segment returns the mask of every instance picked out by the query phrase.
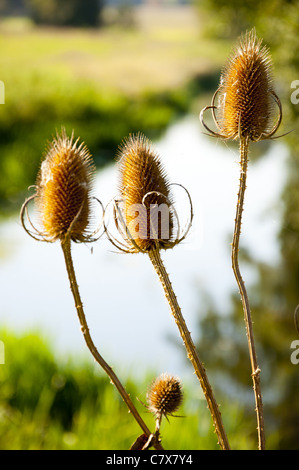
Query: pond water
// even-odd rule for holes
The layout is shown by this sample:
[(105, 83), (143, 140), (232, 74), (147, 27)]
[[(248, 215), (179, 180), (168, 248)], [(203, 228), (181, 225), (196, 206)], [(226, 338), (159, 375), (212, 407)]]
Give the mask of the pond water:
[[(194, 208), (194, 223), (187, 239), (181, 244), (163, 253), (163, 258), (188, 326), (195, 342), (198, 334), (198, 322), (208, 295), (219, 314), (229, 313), (231, 293), (237, 290), (231, 268), (230, 249), (239, 178), (239, 158), (237, 149), (203, 134), (198, 118), (189, 116), (170, 127), (161, 140), (155, 143), (171, 182), (183, 184), (190, 193)], [(140, 254), (131, 255), (118, 253), (104, 237), (92, 246), (80, 244), (73, 246), (73, 257), (82, 299), (92, 337), (106, 361), (124, 375), (140, 376), (150, 368), (158, 373), (166, 371), (183, 377), (191, 374), (185, 360), (186, 354), (155, 273), (147, 256)], [(17, 218), (13, 218), (0, 226), (1, 247), (0, 270), (1, 298), (0, 323), (15, 331), (38, 331), (53, 344), (58, 353), (82, 357), (88, 354), (79, 326), (59, 244), (38, 243), (26, 235)], [(241, 245), (249, 250), (256, 260), (275, 264), (279, 258), (277, 235), (280, 225), (281, 204), (280, 199), (286, 176), (287, 150), (281, 142), (277, 141), (270, 145), (265, 155), (254, 163), (250, 162), (241, 240)], [(105, 204), (116, 195), (117, 181), (116, 169), (114, 164), (98, 172), (96, 183), (96, 195)], [(254, 270), (240, 267), (247, 283), (254, 282), (256, 274)], [(184, 206), (178, 206), (184, 216)]]

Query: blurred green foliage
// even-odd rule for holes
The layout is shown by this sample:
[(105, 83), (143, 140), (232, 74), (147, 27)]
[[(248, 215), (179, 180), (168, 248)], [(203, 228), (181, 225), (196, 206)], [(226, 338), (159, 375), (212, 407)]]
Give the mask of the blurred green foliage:
[(49, 0), (45, 1), (39, 0), (26, 0), (25, 4), (28, 8), (29, 14), (36, 24), (43, 24), (63, 26), (98, 26), (100, 19), (100, 4), (99, 0), (84, 0), (84, 3), (80, 0), (65, 0), (62, 2), (58, 0)]
[(104, 92), (94, 89), (89, 83), (73, 83), (54, 81), (43, 76), (37, 76), (28, 83), (24, 75), (18, 86), (18, 92), (15, 98), (14, 93), (15, 88), (11, 80), (6, 88), (6, 103), (0, 111), (0, 148), (1, 152), (0, 167), (1, 176), (0, 185), (0, 203), (3, 209), (14, 207), (24, 198), (24, 193), (30, 184), (34, 184), (39, 166), (47, 143), (63, 125), (69, 134), (75, 129), (75, 136), (80, 136), (85, 141), (94, 157), (97, 166), (101, 166), (113, 159), (118, 146), (124, 137), (132, 132), (141, 131), (152, 137), (165, 128), (174, 116), (186, 110), (186, 102), (183, 95), (175, 92), (165, 93), (144, 92), (141, 96), (130, 98), (119, 93)]
[[(0, 207), (2, 213), (20, 206), (28, 187), (34, 183), (46, 144), (63, 125), (69, 133), (73, 130), (87, 144), (99, 167), (114, 159), (119, 144), (130, 133), (142, 131), (150, 138), (155, 138), (177, 117), (187, 111), (191, 98), (197, 91), (190, 81), (179, 87), (173, 85), (168, 89), (159, 85), (161, 79), (166, 80), (165, 75), (174, 76), (167, 69), (152, 78), (141, 69), (147, 60), (163, 61), (169, 49), (162, 50), (160, 55), (150, 52), (146, 60), (141, 53), (153, 41), (150, 35), (141, 31), (122, 31), (107, 29), (100, 34), (96, 31), (91, 33), (81, 29), (71, 30), (49, 30), (30, 26), (25, 22), (7, 21), (0, 26), (0, 43), (2, 50), (0, 61), (1, 74), (0, 79), (5, 83), (5, 105), (0, 106)], [(170, 47), (177, 48), (175, 39), (166, 37), (160, 40)], [(148, 77), (145, 82), (141, 81), (143, 75)], [(119, 62), (123, 57), (125, 62), (120, 66)]]
[(0, 0), (0, 13), (6, 15), (28, 15), (36, 24), (42, 24), (60, 26), (69, 26), (78, 27), (76, 26), (92, 27), (97, 26), (100, 22), (100, 14), (102, 6), (100, 0), (84, 0), (84, 3), (80, 0), (65, 0), (62, 2), (58, 0), (48, 0), (44, 1), (40, 0)]
[[(138, 430), (132, 426), (125, 427), (129, 422), (128, 414), (106, 377), (96, 373), (91, 365), (82, 361), (75, 364), (68, 362), (57, 363), (48, 346), (42, 341), (38, 335), (30, 334), (18, 337), (2, 332), (1, 337), (5, 345), (5, 364), (0, 367), (0, 449), (82, 449), (91, 448), (100, 449), (123, 446), (128, 446)], [(122, 426), (118, 437), (114, 436), (120, 414), (123, 419)], [(128, 389), (135, 395), (135, 390), (133, 384), (128, 384)]]
[[(192, 11), (172, 13), (172, 9), (148, 15), (146, 10), (139, 12), (132, 28), (125, 28), (116, 25), (91, 29), (36, 26), (26, 18), (7, 18), (0, 20), (0, 78), (5, 84), (5, 105), (0, 105), (0, 208), (2, 214), (20, 207), (29, 186), (35, 183), (36, 175), (48, 140), (64, 126), (68, 132), (74, 131), (88, 145), (98, 167), (112, 161), (121, 142), (129, 133), (143, 132), (150, 138), (157, 138), (171, 122), (188, 111), (194, 98), (212, 85), (222, 52), (228, 50), (226, 41), (200, 40), (197, 25)], [(49, 7), (52, 2), (38, 2)]]
[(195, 0), (194, 3), (197, 6), (200, 18), (204, 19), (202, 24), (205, 34), (209, 34), (216, 38), (227, 38), (234, 39), (242, 33), (255, 26), (260, 33), (273, 36), (278, 40), (276, 33), (276, 26), (280, 29), (283, 23), (279, 19), (289, 16), (288, 20), (295, 22), (294, 13), (298, 7), (298, 0), (271, 0), (271, 2), (266, 2), (259, 0), (246, 0), (242, 2), (235, 0), (228, 2), (224, 0)]
[[(48, 344), (41, 339), (39, 334), (30, 333), (17, 336), (1, 330), (0, 337), (5, 346), (5, 364), (0, 365), (0, 450), (18, 450), (103, 449), (107, 450), (128, 449), (135, 440), (141, 431), (107, 377), (98, 368), (92, 360), (58, 358), (54, 356)], [(181, 417), (171, 417), (163, 422), (161, 432), (163, 439), (163, 444), (166, 449), (219, 449), (209, 413), (196, 382), (196, 390), (189, 386), (184, 387), (184, 404), (178, 413)], [(253, 448), (254, 443), (246, 437), (246, 425), (241, 408), (234, 406), (223, 406), (223, 411), (235, 448)], [(148, 375), (148, 379), (138, 383), (128, 379), (125, 386), (150, 429), (154, 429), (154, 417), (137, 401), (136, 397), (145, 402), (146, 391), (154, 376)], [(240, 427), (245, 431), (245, 437), (238, 436)]]

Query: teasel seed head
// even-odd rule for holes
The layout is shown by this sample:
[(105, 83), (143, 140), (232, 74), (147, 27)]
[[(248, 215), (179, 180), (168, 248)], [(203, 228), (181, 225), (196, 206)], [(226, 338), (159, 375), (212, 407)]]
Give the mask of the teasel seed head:
[(270, 93), (272, 89), (271, 66), (271, 61), (268, 49), (262, 46), (262, 41), (257, 39), (254, 31), (251, 31), (242, 38), (237, 48), (232, 54), (225, 67), (221, 79), (221, 90), (219, 95), (220, 109), (220, 122), (221, 132), (229, 138), (233, 139), (237, 138), (239, 134), (243, 137), (248, 137), (252, 140), (258, 140), (263, 134), (267, 134), (270, 130), (269, 125), (270, 118), (272, 114), (273, 102)]
[(48, 147), (45, 159), (42, 163), (37, 179), (37, 191), (36, 204), (40, 214), (45, 231), (48, 237), (54, 241), (58, 239), (62, 240), (69, 231), (72, 241), (84, 241), (87, 234), (87, 228), (89, 224), (91, 215), (91, 195), (92, 185), (95, 168), (93, 164), (92, 158), (86, 146), (82, 143), (78, 145), (78, 138), (74, 143), (72, 134), (71, 138), (67, 137), (65, 130), (62, 130), (61, 136), (58, 133)]
[[(78, 144), (79, 138), (74, 142), (73, 132), (70, 138), (66, 135), (66, 131), (63, 128), (61, 133), (56, 136), (48, 145), (46, 154), (37, 177), (36, 187), (36, 193), (25, 201), (21, 210), (21, 219), (23, 226), (29, 235), (39, 240), (51, 242), (58, 240), (62, 241), (68, 236), (75, 242), (91, 241), (88, 227), (91, 221), (92, 186), (95, 169), (91, 155), (84, 143)], [(38, 230), (33, 224), (28, 216), (27, 207), (28, 202), (34, 198), (42, 229)], [(24, 219), (25, 213), (34, 232), (27, 229)]]
[(180, 379), (169, 374), (164, 373), (154, 380), (147, 393), (148, 408), (157, 418), (161, 418), (162, 416), (173, 415), (178, 409), (182, 403), (183, 399), (182, 383), (181, 383)]
[[(213, 97), (211, 105), (203, 109), (200, 116), (203, 124), (210, 134), (227, 139), (245, 139), (256, 141), (271, 138), (279, 127), (281, 121), (282, 113), (280, 101), (274, 91), (272, 83), (272, 62), (268, 48), (262, 45), (262, 40), (257, 38), (255, 28), (241, 37), (237, 46), (232, 52), (223, 69), (219, 87)], [(203, 121), (203, 112), (207, 109), (212, 109), (214, 121), (220, 133), (212, 132)], [(273, 126), (273, 115), (275, 102), (279, 109), (279, 117)], [(218, 94), (218, 106), (215, 105), (215, 99)]]
[[(130, 137), (124, 141), (119, 151), (120, 189), (121, 197), (124, 202), (124, 213), (126, 226), (129, 230), (133, 240), (142, 251), (149, 251), (156, 243), (161, 248), (165, 247), (172, 239), (173, 229), (172, 199), (166, 175), (158, 156), (151, 148), (151, 142), (144, 136), (139, 134)], [(164, 208), (165, 210), (161, 212), (161, 216), (160, 224), (158, 213), (153, 210), (153, 206)]]
[[(192, 224), (193, 212), (191, 197), (186, 189), (181, 184), (169, 183), (166, 174), (159, 157), (153, 149), (150, 141), (143, 134), (139, 133), (125, 139), (119, 148), (118, 157), (119, 183), (119, 191), (120, 197), (113, 199), (113, 213), (115, 225), (123, 240), (119, 241), (109, 230), (105, 222), (105, 228), (106, 234), (114, 246), (126, 253), (149, 252), (156, 250), (172, 248), (186, 237)], [(190, 220), (182, 232), (170, 189), (171, 185), (181, 186), (187, 195), (190, 206)], [(109, 203), (104, 214), (107, 216)]]

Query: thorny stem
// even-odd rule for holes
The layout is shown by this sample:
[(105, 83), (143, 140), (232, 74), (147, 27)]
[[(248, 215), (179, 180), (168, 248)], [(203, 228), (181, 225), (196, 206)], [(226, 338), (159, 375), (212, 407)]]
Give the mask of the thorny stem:
[(174, 292), (167, 272), (162, 261), (159, 250), (158, 248), (149, 251), (149, 257), (158, 276), (162, 285), (173, 316), (178, 327), (186, 349), (187, 355), (193, 366), (196, 374), (199, 380), (206, 399), (207, 401), (208, 407), (211, 413), (219, 443), (223, 450), (230, 450), (230, 448), (223, 424), (221, 414), (216, 401), (204, 367), (200, 360), (189, 331), (186, 324), (176, 297)]
[(241, 229), (242, 216), (246, 186), (246, 182), (248, 159), (248, 154), (249, 142), (248, 138), (240, 138), (240, 164), (241, 168), (240, 181), (236, 214), (232, 246), (232, 266), (239, 289), (243, 307), (246, 330), (247, 335), (250, 358), (252, 373), (253, 387), (255, 398), (257, 418), (258, 441), (259, 449), (264, 450), (265, 446), (264, 419), (262, 397), (260, 383), (260, 370), (257, 361), (257, 357), (255, 349), (253, 330), (250, 307), (246, 288), (240, 272), (238, 260), (239, 244)]
[[(74, 299), (81, 328), (86, 344), (97, 363), (102, 367), (109, 377), (112, 384), (114, 384), (130, 411), (141, 428), (148, 438), (151, 436), (151, 433), (139, 414), (130, 397), (111, 367), (105, 361), (98, 351), (91, 338), (84, 311), (75, 274), (71, 253), (71, 244), (70, 237), (68, 236), (61, 243), (65, 261), (71, 289)], [(162, 446), (158, 440), (154, 440), (152, 445), (159, 450), (163, 450)]]

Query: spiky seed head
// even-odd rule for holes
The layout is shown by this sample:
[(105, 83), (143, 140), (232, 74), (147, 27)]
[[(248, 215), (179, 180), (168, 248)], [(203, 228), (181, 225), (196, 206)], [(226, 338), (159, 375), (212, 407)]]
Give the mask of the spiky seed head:
[(166, 373), (162, 373), (159, 377), (155, 379), (148, 391), (147, 396), (148, 407), (151, 412), (156, 416), (163, 416), (171, 415), (178, 410), (182, 402), (183, 398), (182, 385), (180, 379)]
[(251, 140), (256, 141), (269, 131), (270, 118), (273, 110), (271, 92), (272, 88), (271, 69), (271, 60), (268, 49), (262, 45), (262, 40), (257, 39), (254, 29), (242, 36), (237, 47), (232, 53), (227, 62), (223, 70), (220, 83), (219, 100), (219, 109), (220, 111), (219, 122), (221, 134), (228, 138), (233, 139), (240, 137), (247, 137)]
[(87, 231), (91, 216), (91, 197), (92, 185), (95, 168), (90, 154), (86, 146), (82, 143), (78, 144), (78, 138), (74, 143), (73, 135), (69, 138), (63, 128), (61, 135), (58, 134), (48, 146), (46, 154), (41, 166), (37, 179), (37, 190), (36, 203), (46, 235), (49, 240), (54, 241), (58, 239), (63, 240), (67, 233), (70, 232), (71, 239), (75, 241), (84, 241)]
[(129, 233), (129, 238), (133, 239), (135, 244), (143, 251), (148, 251), (157, 246), (160, 248), (167, 248), (167, 243), (172, 240), (173, 228), (173, 215), (171, 210), (172, 200), (166, 175), (158, 156), (151, 148), (151, 143), (144, 135), (140, 134), (132, 135), (125, 139), (119, 149), (118, 160), (119, 165), (120, 181), (119, 187), (122, 199), (124, 202), (124, 216), (126, 227)]

